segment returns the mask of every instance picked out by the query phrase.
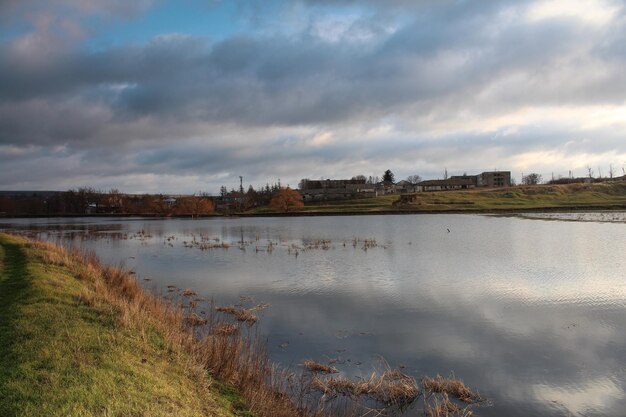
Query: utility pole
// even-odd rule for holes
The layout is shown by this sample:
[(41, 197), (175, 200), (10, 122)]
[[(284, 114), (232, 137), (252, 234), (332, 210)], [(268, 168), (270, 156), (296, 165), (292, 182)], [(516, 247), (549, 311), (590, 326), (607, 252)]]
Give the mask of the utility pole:
[(240, 180), (240, 191), (239, 202), (240, 212), (243, 212), (244, 195), (243, 186), (243, 177), (241, 176), (239, 176)]

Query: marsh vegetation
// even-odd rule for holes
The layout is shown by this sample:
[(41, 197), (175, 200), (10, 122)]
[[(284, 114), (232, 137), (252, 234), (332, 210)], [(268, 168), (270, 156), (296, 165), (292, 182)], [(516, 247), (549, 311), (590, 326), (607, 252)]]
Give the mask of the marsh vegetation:
[[(610, 365), (624, 359), (612, 346), (622, 346), (625, 320), (621, 240), (623, 224), (599, 221), (551, 222), (505, 217), (466, 215), (423, 215), (419, 216), (385, 216), (193, 220), (108, 219), (95, 221), (90, 219), (18, 221), (12, 229), (31, 235), (95, 250), (109, 265), (124, 262), (132, 277), (153, 293), (165, 296), (181, 316), (181, 322), (194, 337), (261, 338), (259, 345), (273, 362), (288, 370), (283, 392), (297, 403), (320, 406), (327, 412), (386, 408), (368, 396), (333, 395), (332, 387), (362, 383), (393, 369), (416, 380), (421, 394), (401, 415), (414, 417), (424, 415), (424, 399), (441, 412), (453, 409), (486, 417), (514, 414), (556, 416), (585, 407), (591, 415), (621, 416), (620, 387), (612, 382), (625, 380), (620, 370)], [(451, 370), (489, 401), (480, 401), (465, 411), (467, 404), (445, 391), (430, 395), (423, 387), (423, 376), (450, 375)], [(310, 373), (305, 366), (307, 360), (338, 370), (337, 374)], [(575, 394), (596, 386), (604, 387), (602, 402)], [(182, 242), (193, 242), (229, 245), (204, 250)], [(256, 321), (239, 321), (233, 312), (255, 315)], [(330, 377), (340, 382), (327, 382), (328, 390), (312, 389), (313, 376), (319, 389)], [(523, 402), (509, 396), (509, 392), (525, 392)], [(579, 377), (585, 369), (594, 382)], [(380, 364), (382, 356), (390, 365)]]

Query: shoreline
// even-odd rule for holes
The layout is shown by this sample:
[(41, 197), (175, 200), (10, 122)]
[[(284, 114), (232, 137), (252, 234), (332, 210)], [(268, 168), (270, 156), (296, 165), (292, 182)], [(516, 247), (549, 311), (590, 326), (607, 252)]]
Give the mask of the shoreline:
[[(450, 416), (471, 415), (471, 408), (487, 401), (452, 374), (448, 377), (423, 375), (420, 379), (388, 366), (382, 371), (371, 373), (368, 379), (331, 375), (339, 372), (328, 365), (305, 359), (299, 374), (270, 360), (263, 341), (253, 333), (245, 332), (258, 318), (251, 313), (264, 305), (249, 308), (232, 306), (216, 308), (209, 302), (210, 310), (222, 314), (202, 311), (192, 289), (177, 288), (178, 298), (170, 299), (143, 287), (131, 272), (101, 263), (94, 253), (6, 233), (0, 233), (0, 329), (0, 415), (30, 416), (43, 414), (53, 416), (76, 415), (95, 417), (104, 414), (119, 415), (245, 417), (356, 417), (370, 415), (373, 409), (378, 415), (401, 415), (411, 405), (421, 406), (425, 415), (435, 415), (442, 403), (453, 412)], [(421, 395), (424, 404), (416, 405)], [(327, 394), (329, 399), (319, 402)]]
[(166, 219), (194, 219), (254, 217), (314, 217), (347, 216), (390, 215), (450, 214), (516, 214), (550, 212), (560, 212), (569, 213), (593, 211), (626, 211), (626, 204), (611, 204), (607, 205), (554, 206), (514, 208), (462, 209), (427, 209), (423, 210), (403, 209), (396, 209), (373, 211), (344, 210), (340, 211), (299, 211), (283, 213), (276, 212), (260, 213), (236, 213), (230, 214), (188, 215), (163, 216), (155, 213), (125, 213), (93, 214), (32, 214), (16, 215), (8, 216), (0, 215), (0, 222), (4, 219), (87, 218), (143, 218)]
[[(270, 362), (260, 341), (239, 331), (222, 335), (213, 331), (228, 322), (212, 313), (195, 313), (192, 301), (183, 297), (174, 302), (141, 286), (134, 275), (126, 270), (104, 264), (92, 253), (51, 243), (0, 232), (0, 331), (0, 415), (85, 415), (149, 415), (157, 417), (175, 415), (229, 417), (315, 417), (315, 412), (293, 403), (279, 383), (282, 374)], [(201, 325), (206, 333), (202, 339), (197, 339)], [(186, 303), (186, 309), (179, 308), (180, 303)]]

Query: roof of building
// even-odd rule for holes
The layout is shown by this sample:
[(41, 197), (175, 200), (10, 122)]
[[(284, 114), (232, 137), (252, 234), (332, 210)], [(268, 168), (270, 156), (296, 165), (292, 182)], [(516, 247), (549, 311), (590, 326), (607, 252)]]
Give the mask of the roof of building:
[(456, 185), (474, 185), (473, 181), (469, 179), (451, 178), (450, 179), (440, 180), (430, 180), (422, 181), (416, 185), (423, 186), (433, 186)]

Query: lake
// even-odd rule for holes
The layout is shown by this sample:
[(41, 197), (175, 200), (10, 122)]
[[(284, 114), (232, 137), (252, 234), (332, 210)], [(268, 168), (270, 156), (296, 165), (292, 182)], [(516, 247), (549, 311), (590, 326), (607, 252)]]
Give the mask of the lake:
[(167, 285), (188, 288), (220, 305), (270, 303), (270, 307), (259, 312), (258, 331), (267, 338), (269, 353), (275, 361), (297, 369), (306, 358), (333, 365), (348, 376), (365, 376), (387, 364), (415, 377), (454, 374), (490, 401), (474, 409), (478, 416), (625, 416), (626, 404), (626, 226), (623, 217), (584, 216), (583, 221), (552, 221), (559, 218), (550, 212), (549, 219), (455, 214), (266, 218), (164, 219), (122, 218), (2, 219), (0, 228), (93, 249), (107, 263), (124, 266), (136, 272), (144, 286), (167, 294)]

